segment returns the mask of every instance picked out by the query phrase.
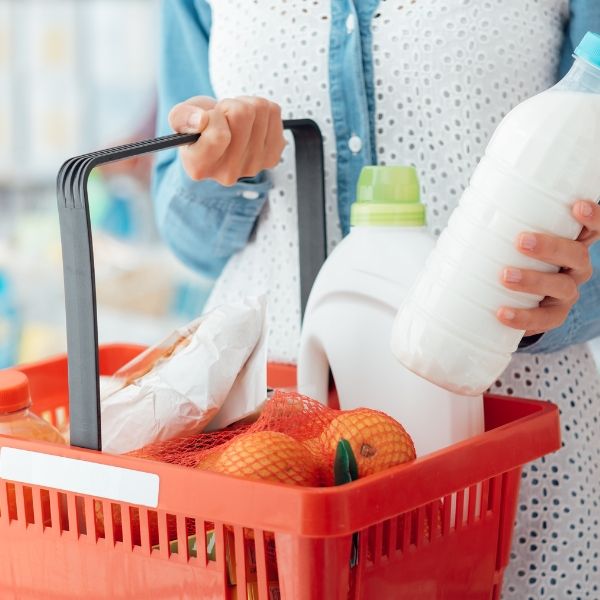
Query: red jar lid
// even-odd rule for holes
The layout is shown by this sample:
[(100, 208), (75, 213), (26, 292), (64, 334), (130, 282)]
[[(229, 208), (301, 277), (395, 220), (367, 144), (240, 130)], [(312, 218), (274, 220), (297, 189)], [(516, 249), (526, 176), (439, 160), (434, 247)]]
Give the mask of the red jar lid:
[(18, 411), (27, 408), (31, 404), (28, 377), (23, 373), (16, 370), (4, 370), (0, 372), (0, 411), (5, 413)]

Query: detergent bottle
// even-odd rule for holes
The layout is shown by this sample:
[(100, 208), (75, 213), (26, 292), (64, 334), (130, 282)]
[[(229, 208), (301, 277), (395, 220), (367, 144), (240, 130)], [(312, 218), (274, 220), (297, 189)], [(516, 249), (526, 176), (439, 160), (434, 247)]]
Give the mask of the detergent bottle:
[(398, 308), (423, 269), (427, 259), (435, 244), (435, 239), (426, 230), (425, 206), (421, 203), (418, 177), (414, 168), (394, 166), (371, 167), (363, 168), (357, 187), (357, 198), (351, 209), (351, 232), (335, 249), (323, 266), (312, 289), (304, 319), (298, 363), (298, 384), (300, 392), (323, 402), (327, 402), (329, 377), (331, 370), (342, 409), (366, 407), (382, 410), (400, 422), (412, 436), (419, 456), (483, 432), (483, 397), (465, 397), (445, 390), (416, 375), (399, 363), (391, 352), (389, 338)]

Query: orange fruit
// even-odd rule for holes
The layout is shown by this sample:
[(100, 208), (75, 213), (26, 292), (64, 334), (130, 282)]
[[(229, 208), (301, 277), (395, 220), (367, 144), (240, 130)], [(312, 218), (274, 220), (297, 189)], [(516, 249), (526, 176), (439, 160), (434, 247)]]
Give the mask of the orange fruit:
[(323, 454), (323, 448), (321, 439), (318, 437), (314, 437), (309, 439), (308, 439), (301, 442), (305, 448), (307, 448), (314, 456), (319, 457)]
[(319, 484), (319, 465), (308, 449), (295, 439), (283, 433), (270, 431), (258, 432), (243, 434), (233, 440), (223, 452), (213, 467), (213, 471), (254, 480), (259, 480), (305, 486), (314, 486)]
[(215, 469), (215, 465), (220, 458), (223, 453), (223, 449), (218, 449), (220, 450), (215, 450), (203, 456), (194, 467), (198, 469), (211, 471)]
[(365, 408), (361, 408), (349, 411), (345, 411), (334, 418), (322, 434), (321, 439), (324, 448), (334, 457), (339, 440), (345, 439), (350, 443), (356, 459), (360, 478), (376, 473), (402, 463), (413, 460), (416, 456), (413, 442), (410, 436), (400, 424), (388, 415), (379, 411)]

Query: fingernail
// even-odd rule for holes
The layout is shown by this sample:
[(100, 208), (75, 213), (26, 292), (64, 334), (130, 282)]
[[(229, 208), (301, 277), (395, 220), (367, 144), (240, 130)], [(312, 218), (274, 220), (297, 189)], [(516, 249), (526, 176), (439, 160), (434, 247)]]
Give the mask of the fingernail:
[(592, 207), (589, 203), (583, 202), (582, 201), (579, 205), (579, 210), (581, 214), (583, 217), (588, 218), (592, 215), (593, 211)]
[(522, 249), (528, 250), (532, 250), (536, 247), (537, 241), (535, 236), (531, 234), (521, 234), (519, 242)]
[(509, 309), (502, 309), (502, 317), (506, 320), (513, 320), (516, 316), (515, 312), (513, 310)]
[(187, 124), (188, 128), (194, 131), (198, 131), (201, 122), (202, 116), (203, 111), (199, 109), (195, 109), (190, 113), (188, 117)]
[(504, 272), (504, 277), (506, 282), (513, 283), (519, 283), (522, 279), (522, 273), (520, 269), (512, 268), (506, 268)]

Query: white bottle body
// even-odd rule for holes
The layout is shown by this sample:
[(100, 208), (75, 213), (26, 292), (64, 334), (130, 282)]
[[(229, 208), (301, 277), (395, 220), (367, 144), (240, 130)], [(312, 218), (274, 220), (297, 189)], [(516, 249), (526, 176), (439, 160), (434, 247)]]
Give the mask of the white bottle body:
[(496, 131), (464, 194), (429, 259), (426, 267), (400, 309), (392, 333), (392, 350), (401, 363), (416, 373), (445, 388), (463, 394), (479, 394), (489, 387), (507, 366), (525, 332), (504, 326), (495, 316), (501, 306), (528, 308), (536, 307), (542, 297), (507, 290), (501, 283), (503, 269), (508, 266), (554, 273), (557, 268), (521, 254), (514, 245), (520, 233), (529, 231), (553, 234), (572, 239), (579, 235), (581, 227), (571, 214), (572, 204), (579, 199), (597, 199), (600, 193), (600, 94), (577, 92), (558, 86), (522, 103), (507, 115)]
[(355, 227), (333, 252), (323, 267), (314, 285), (304, 320), (298, 364), (298, 383), (300, 391), (323, 402), (327, 401), (329, 368), (333, 374), (342, 409), (368, 407), (384, 411), (403, 424), (413, 438), (419, 456), (483, 432), (483, 398), (463, 397), (445, 390), (415, 375), (396, 361), (389, 348), (389, 334), (398, 308), (421, 271), (436, 241), (423, 228), (381, 227)]

